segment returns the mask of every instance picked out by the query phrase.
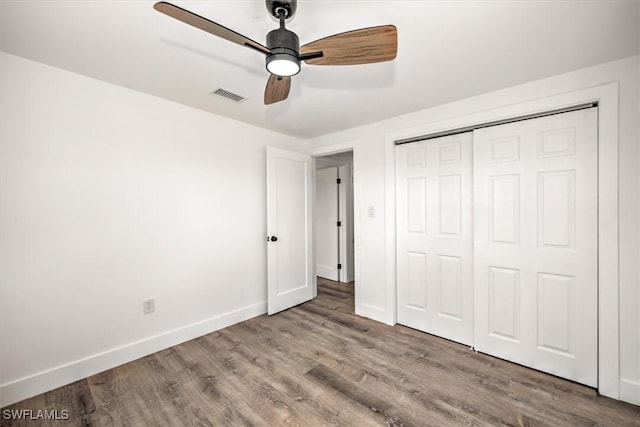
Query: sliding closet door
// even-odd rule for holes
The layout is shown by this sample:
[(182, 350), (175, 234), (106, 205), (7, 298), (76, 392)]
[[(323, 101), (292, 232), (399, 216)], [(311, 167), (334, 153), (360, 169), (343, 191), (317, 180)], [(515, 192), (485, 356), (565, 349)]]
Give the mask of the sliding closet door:
[(583, 110), (482, 129), (474, 131), (474, 178), (475, 342), (477, 350), (592, 386), (597, 384), (597, 107)]
[(473, 338), (472, 193), (472, 133), (468, 133), (397, 146), (397, 177), (396, 181), (397, 213), (397, 306), (398, 323), (456, 341), (470, 345)]

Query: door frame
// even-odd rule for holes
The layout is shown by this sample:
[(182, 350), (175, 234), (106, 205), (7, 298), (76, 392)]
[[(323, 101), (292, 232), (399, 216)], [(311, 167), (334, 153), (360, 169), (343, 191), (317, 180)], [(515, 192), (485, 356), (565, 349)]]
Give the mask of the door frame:
[[(354, 254), (352, 268), (354, 272), (353, 279), (355, 283), (354, 288), (355, 314), (366, 316), (362, 311), (362, 305), (360, 297), (361, 293), (359, 289), (360, 278), (359, 274), (360, 268), (360, 259), (359, 255), (360, 241), (359, 234), (360, 228), (356, 217), (357, 207), (359, 204), (358, 192), (356, 188), (357, 178), (356, 155), (356, 147), (359, 140), (353, 139), (312, 149), (306, 153), (312, 156), (313, 184), (313, 212), (315, 212), (315, 182), (316, 158), (337, 154), (349, 151), (353, 151), (353, 164), (350, 177), (353, 181), (351, 198), (353, 205), (353, 216), (354, 220), (352, 225), (354, 238), (353, 249)], [(314, 247), (313, 259), (314, 275), (316, 275), (315, 266), (315, 244)], [(315, 240), (315, 223), (314, 221), (313, 235)], [(314, 290), (314, 298), (317, 294), (317, 286)]]
[(449, 131), (495, 121), (532, 114), (536, 114), (590, 102), (598, 102), (599, 109), (598, 118), (598, 295), (598, 390), (600, 394), (619, 399), (619, 293), (619, 225), (618, 212), (619, 208), (618, 155), (618, 96), (619, 86), (618, 81), (590, 88), (485, 110), (477, 105), (477, 112), (455, 116), (456, 111), (450, 111), (449, 118), (442, 119), (423, 125), (385, 133), (385, 213), (385, 238), (387, 274), (386, 279), (386, 318), (388, 324), (395, 324), (397, 317), (396, 309), (397, 291), (395, 193), (395, 141), (417, 136)]

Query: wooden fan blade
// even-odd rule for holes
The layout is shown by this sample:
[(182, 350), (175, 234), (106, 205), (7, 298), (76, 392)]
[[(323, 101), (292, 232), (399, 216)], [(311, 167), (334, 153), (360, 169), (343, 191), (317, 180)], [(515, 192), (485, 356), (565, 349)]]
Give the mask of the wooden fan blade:
[(227, 40), (259, 51), (265, 54), (269, 54), (270, 50), (265, 46), (250, 39), (234, 31), (203, 17), (174, 5), (166, 2), (159, 2), (154, 5), (154, 9), (175, 19)]
[(323, 51), (323, 56), (318, 58), (306, 59), (306, 64), (323, 65), (353, 65), (389, 61), (395, 59), (397, 52), (397, 28), (392, 25), (386, 25), (355, 30), (334, 35), (311, 42), (301, 47), (299, 54), (303, 55), (319, 51)]
[(269, 79), (266, 86), (264, 97), (264, 101), (265, 105), (276, 103), (284, 100), (288, 97), (290, 89), (291, 83), (291, 77), (280, 77), (272, 74)]

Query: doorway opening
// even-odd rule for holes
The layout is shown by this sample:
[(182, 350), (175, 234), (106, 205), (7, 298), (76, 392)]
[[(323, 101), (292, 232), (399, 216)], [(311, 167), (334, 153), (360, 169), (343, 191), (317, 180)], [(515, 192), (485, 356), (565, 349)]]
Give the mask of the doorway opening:
[(331, 288), (338, 289), (348, 289), (353, 292), (355, 275), (354, 258), (354, 197), (353, 174), (353, 150), (342, 152), (315, 158), (315, 202), (314, 207), (315, 229), (315, 264), (318, 288), (331, 292)]

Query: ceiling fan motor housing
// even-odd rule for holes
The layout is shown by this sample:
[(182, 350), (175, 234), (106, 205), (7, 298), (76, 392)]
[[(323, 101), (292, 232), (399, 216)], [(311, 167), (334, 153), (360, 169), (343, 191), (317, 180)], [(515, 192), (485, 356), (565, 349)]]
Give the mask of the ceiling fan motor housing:
[(274, 53), (279, 53), (277, 49), (282, 49), (284, 54), (285, 50), (290, 52), (293, 55), (297, 57), (299, 52), (300, 45), (298, 36), (285, 28), (279, 28), (269, 32), (267, 36), (267, 47)]
[(299, 69), (299, 53), (300, 45), (298, 36), (294, 33), (282, 27), (268, 33), (267, 38), (267, 46), (271, 52), (266, 58), (267, 69), (270, 62), (272, 61), (285, 59), (289, 61), (297, 64)]

